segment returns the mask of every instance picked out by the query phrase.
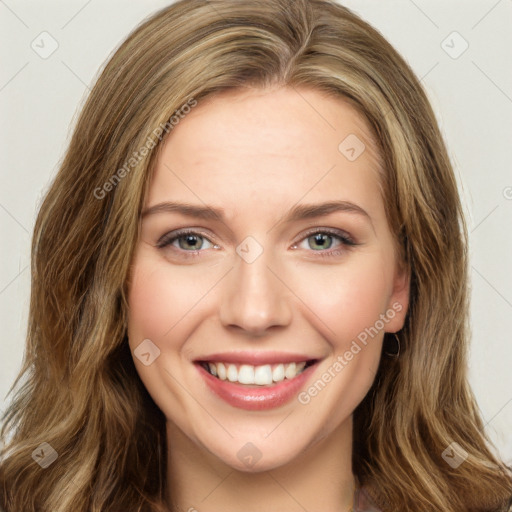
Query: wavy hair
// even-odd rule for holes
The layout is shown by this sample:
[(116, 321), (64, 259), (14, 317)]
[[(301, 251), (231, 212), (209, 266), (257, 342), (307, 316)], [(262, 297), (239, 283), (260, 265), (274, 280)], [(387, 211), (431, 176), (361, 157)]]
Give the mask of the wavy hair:
[[(404, 327), (400, 333), (402, 352), (397, 360), (382, 359), (373, 387), (354, 413), (353, 473), (383, 511), (486, 512), (507, 510), (512, 496), (511, 469), (500, 461), (487, 435), (467, 378), (468, 314), (467, 230), (452, 168), (432, 108), (415, 74), (381, 34), (345, 7), (327, 0), (181, 0), (156, 13), (134, 30), (107, 62), (81, 111), (60, 168), (40, 206), (32, 237), (30, 306), (24, 363), (10, 393), (16, 391), (1, 424), (0, 499), (6, 512), (119, 512), (163, 512), (165, 506), (166, 458), (165, 419), (138, 377), (126, 338), (130, 266), (140, 227), (140, 213), (161, 141), (147, 142), (184, 105), (193, 99), (199, 103), (218, 92), (245, 87), (272, 87), (311, 88), (350, 102), (366, 118), (378, 142), (384, 166), (382, 189), (387, 216), (400, 256), (411, 272), (410, 306)], [(58, 453), (58, 459), (44, 470), (31, 457), (46, 442)], [(466, 460), (456, 469), (445, 462), (443, 452), (455, 442), (468, 454)]]

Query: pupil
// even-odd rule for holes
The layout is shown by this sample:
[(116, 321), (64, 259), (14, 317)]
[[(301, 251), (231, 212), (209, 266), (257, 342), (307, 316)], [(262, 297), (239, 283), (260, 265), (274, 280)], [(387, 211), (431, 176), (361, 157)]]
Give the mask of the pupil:
[[(185, 235), (185, 240), (187, 245), (192, 246), (193, 246), (198, 243), (198, 239), (199, 237), (195, 235)], [(191, 248), (196, 248), (194, 247), (193, 247)]]
[(330, 235), (324, 234), (318, 234), (312, 237), (315, 241), (315, 245), (316, 244), (320, 246), (320, 248), (325, 248), (327, 240), (325, 239), (329, 238)]

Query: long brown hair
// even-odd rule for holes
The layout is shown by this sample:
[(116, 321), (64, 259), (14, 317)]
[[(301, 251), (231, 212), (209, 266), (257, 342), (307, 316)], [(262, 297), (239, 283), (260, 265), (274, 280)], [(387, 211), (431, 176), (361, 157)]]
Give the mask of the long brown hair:
[[(15, 384), (17, 392), (3, 419), (0, 490), (6, 512), (163, 511), (166, 464), (165, 420), (137, 376), (126, 337), (127, 297), (131, 260), (139, 234), (139, 217), (160, 143), (162, 129), (186, 105), (203, 100), (220, 91), (242, 87), (309, 87), (349, 101), (366, 117), (379, 143), (385, 171), (382, 187), (387, 216), (401, 256), (412, 275), (408, 316), (400, 334), (401, 354), (397, 360), (383, 359), (372, 389), (354, 413), (353, 471), (384, 511), (428, 510), (433, 512), (504, 511), (512, 495), (512, 473), (493, 453), (467, 379), (468, 308), (467, 233), (453, 171), (431, 107), (419, 82), (405, 62), (378, 32), (346, 8), (327, 0), (181, 0), (149, 18), (126, 39), (104, 68), (79, 117), (64, 160), (39, 210), (32, 241), (32, 281), (25, 361)], [(468, 456), (456, 469), (447, 463), (443, 454), (455, 448)], [(37, 464), (37, 450), (58, 456), (46, 469)]]

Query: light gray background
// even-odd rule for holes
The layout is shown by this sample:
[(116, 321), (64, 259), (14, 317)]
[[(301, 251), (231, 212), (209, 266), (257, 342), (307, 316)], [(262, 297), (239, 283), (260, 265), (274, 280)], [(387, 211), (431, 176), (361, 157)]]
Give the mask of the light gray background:
[[(512, 24), (512, 0), (447, 1), (417, 0), (352, 0), (343, 2), (380, 30), (405, 58), (422, 80), (431, 99), (454, 163), (465, 205), (470, 233), (473, 336), (470, 361), (470, 379), (489, 433), (504, 458), (512, 464), (512, 343), (509, 324), (512, 314), (512, 138)], [(2, 244), (0, 274), (0, 308), (2, 331), (0, 366), (0, 409), (8, 405), (5, 396), (19, 369), (23, 355), (30, 290), (30, 240), (37, 209), (64, 153), (76, 114), (104, 61), (142, 19), (171, 2), (162, 0), (126, 1), (73, 0), (44, 1), (0, 0), (1, 67), (0, 74), (1, 145), (0, 238)], [(57, 51), (43, 59), (30, 45), (42, 53), (50, 50), (53, 38), (58, 44)], [(46, 30), (51, 36), (39, 35)]]

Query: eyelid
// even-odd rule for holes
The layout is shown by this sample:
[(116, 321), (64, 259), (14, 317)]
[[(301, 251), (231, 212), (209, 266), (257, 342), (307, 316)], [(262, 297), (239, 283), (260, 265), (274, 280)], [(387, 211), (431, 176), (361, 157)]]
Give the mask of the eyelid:
[(293, 244), (295, 245), (305, 239), (314, 234), (321, 233), (327, 234), (331, 235), (336, 236), (342, 239), (349, 245), (359, 245), (349, 233), (343, 230), (336, 228), (332, 228), (314, 227), (302, 234), (301, 233), (301, 238)]
[[(204, 238), (211, 242), (212, 244), (216, 245), (214, 241), (210, 239), (213, 236), (200, 228), (182, 228), (174, 230), (163, 235), (157, 242), (155, 246), (160, 248), (164, 248), (171, 244), (174, 240), (186, 235), (190, 234), (195, 235), (199, 235)], [(192, 251), (184, 251), (187, 252), (194, 252)]]
[[(220, 247), (217, 243), (209, 238), (216, 238), (207, 233), (201, 228), (181, 228), (167, 233), (158, 240), (155, 246), (162, 250), (168, 247), (172, 248), (179, 253), (188, 256), (193, 257), (197, 254), (204, 251), (203, 249), (187, 251), (173, 247), (172, 244), (178, 239), (189, 234), (198, 235), (206, 240), (218, 248)], [(348, 232), (337, 228), (330, 228), (314, 226), (304, 233), (301, 234), (298, 240), (292, 244), (291, 248), (296, 249), (298, 244), (315, 234), (324, 234), (336, 237), (341, 241), (341, 245), (347, 250), (351, 247), (359, 245)], [(339, 253), (339, 248), (337, 249), (321, 250), (317, 251), (311, 250), (310, 252), (316, 253), (321, 256), (327, 256), (335, 253)]]

